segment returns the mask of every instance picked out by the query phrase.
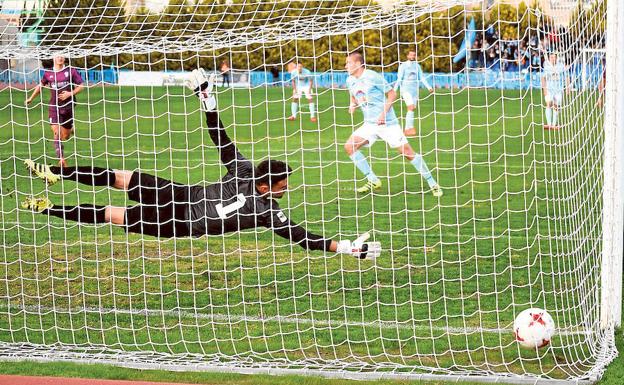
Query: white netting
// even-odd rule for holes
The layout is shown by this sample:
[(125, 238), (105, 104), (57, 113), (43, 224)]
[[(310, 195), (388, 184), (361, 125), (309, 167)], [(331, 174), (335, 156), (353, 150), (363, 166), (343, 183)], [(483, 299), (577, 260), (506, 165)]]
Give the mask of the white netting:
[[(310, 1), (156, 2), (51, 0), (40, 6), (16, 1), (3, 3), (0, 52), (0, 237), (0, 358), (7, 359), (75, 360), (152, 368), (312, 374), (352, 377), (498, 378), (519, 382), (597, 379), (616, 354), (613, 326), (601, 327), (600, 300), (603, 248), (604, 115), (612, 106), (604, 96), (606, 1), (554, 9), (474, 1)], [(289, 192), (279, 203), (288, 217), (313, 232), (338, 241), (369, 230), (385, 250), (375, 262), (327, 252), (307, 251), (264, 228), (193, 238), (170, 239), (130, 234), (110, 224), (86, 225), (24, 210), (19, 205), (26, 195), (45, 196), (56, 205), (96, 204), (126, 207), (134, 204), (123, 191), (65, 181), (49, 187), (29, 174), (22, 161), (57, 162), (49, 121), (47, 88), (27, 109), (24, 102), (41, 78), (40, 64), (61, 53), (86, 81), (74, 110), (75, 135), (64, 142), (67, 164), (142, 171), (183, 184), (215, 183), (225, 174), (196, 97), (182, 86), (190, 70), (200, 67), (219, 74), (229, 65), (231, 83), (217, 88), (218, 110), (228, 133), (243, 155), (257, 163), (268, 157), (285, 161), (293, 168)], [(345, 152), (344, 143), (362, 123), (361, 111), (350, 114), (344, 61), (350, 51), (361, 51), (368, 66), (392, 85), (409, 49), (413, 49), (433, 93), (422, 86), (414, 102), (412, 148), (422, 155), (445, 195), (436, 198), (415, 167), (382, 141), (361, 151), (383, 184), (373, 195), (354, 192), (366, 179)], [(517, 346), (511, 329), (515, 315), (529, 307), (546, 308), (556, 321), (558, 333), (548, 348), (530, 352)], [(551, 52), (564, 68), (555, 75), (563, 85), (557, 108), (548, 112), (542, 82)], [(313, 73), (313, 107), (303, 95), (293, 107), (290, 62), (299, 62)], [(410, 116), (401, 88), (394, 107), (402, 128), (409, 126)]]

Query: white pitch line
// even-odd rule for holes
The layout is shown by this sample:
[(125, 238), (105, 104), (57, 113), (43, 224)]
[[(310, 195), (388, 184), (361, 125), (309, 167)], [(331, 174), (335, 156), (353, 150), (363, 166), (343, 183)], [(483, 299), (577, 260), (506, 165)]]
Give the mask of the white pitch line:
[[(41, 230), (41, 228), (34, 228), (25, 225), (32, 225), (44, 227), (51, 226), (56, 230), (68, 230), (70, 231), (80, 226), (77, 223), (69, 228), (67, 227), (61, 227), (52, 222), (30, 221), (24, 221), (19, 222), (15, 221), (6, 221), (0, 222), (0, 224), (5, 224), (13, 226), (29, 231)], [(517, 235), (493, 236), (482, 236), (477, 235), (473, 236), (469, 235), (459, 235), (455, 232), (435, 232), (436, 235), (459, 237), (460, 239), (464, 239), (473, 240), (471, 239), (489, 241), (495, 239), (527, 239), (527, 236)], [(536, 235), (529, 239), (538, 238), (544, 238), (571, 241), (576, 241), (580, 242), (593, 241), (595, 242), (602, 241), (602, 238), (574, 237), (570, 237), (547, 235)], [(107, 224), (100, 224), (96, 226), (92, 224), (82, 224), (86, 226), (102, 228), (109, 226), (117, 228), (115, 225)], [(405, 231), (393, 231), (392, 234), (405, 234)], [(413, 230), (413, 232), (419, 232), (424, 230), (422, 228), (417, 230)], [(0, 231), (7, 231), (7, 229), (0, 227)], [(185, 239), (193, 239), (191, 238), (182, 238)], [(445, 245), (449, 245), (449, 243), (445, 243)]]
[[(283, 324), (297, 324), (310, 325), (314, 327), (330, 327), (334, 328), (345, 327), (367, 327), (391, 330), (404, 330), (435, 331), (461, 335), (483, 333), (503, 334), (512, 333), (512, 329), (506, 328), (466, 327), (413, 325), (409, 325), (405, 322), (379, 321), (332, 321), (280, 316), (261, 317), (238, 315), (200, 313), (180, 310), (155, 310), (147, 309), (133, 310), (95, 307), (73, 308), (52, 307), (29, 305), (8, 306), (0, 303), (0, 309), (6, 310), (17, 309), (27, 312), (48, 313), (65, 313), (76, 314), (85, 312), (98, 314), (107, 313), (141, 316), (189, 318), (230, 323), (250, 322), (255, 323), (268, 323), (277, 322)], [(583, 335), (590, 336), (594, 332), (587, 330), (568, 330), (562, 329), (557, 331), (557, 335)]]

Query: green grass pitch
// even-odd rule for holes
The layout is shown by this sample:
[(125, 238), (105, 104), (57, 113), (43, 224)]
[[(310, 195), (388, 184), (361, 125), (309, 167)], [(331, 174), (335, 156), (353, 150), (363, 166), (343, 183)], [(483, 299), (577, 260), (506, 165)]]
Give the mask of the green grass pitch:
[[(416, 115), (420, 134), (409, 141), (423, 156), (445, 192), (441, 199), (434, 198), (410, 164), (380, 141), (368, 152), (373, 170), (383, 179), (383, 189), (372, 195), (357, 196), (353, 189), (363, 181), (343, 149), (344, 142), (361, 121), (361, 112), (349, 116), (346, 90), (318, 90), (319, 123), (310, 123), (305, 102), (300, 120), (288, 123), (290, 89), (262, 88), (251, 90), (219, 90), (221, 117), (243, 154), (256, 162), (267, 157), (286, 160), (296, 172), (289, 178), (291, 192), (279, 203), (289, 217), (311, 230), (329, 237), (351, 238), (370, 229), (385, 251), (376, 262), (302, 250), (264, 229), (196, 239), (163, 240), (131, 234), (110, 226), (85, 226), (19, 210), (19, 202), (26, 194), (46, 194), (55, 204), (131, 205), (123, 192), (65, 182), (49, 187), (29, 176), (22, 163), (26, 158), (55, 163), (46, 108), (38, 106), (25, 113), (23, 91), (0, 91), (0, 224), (0, 341), (5, 343), (62, 344), (93, 350), (145, 351), (176, 355), (178, 362), (249, 361), (369, 371), (376, 362), (383, 371), (448, 373), (469, 370), (522, 373), (543, 373), (558, 379), (582, 374), (595, 363), (591, 351), (597, 338), (583, 333), (596, 323), (595, 287), (599, 278), (601, 186), (602, 132), (591, 96), (579, 93), (562, 115), (563, 122), (577, 122), (557, 131), (543, 131), (540, 91), (440, 90), (420, 102)], [(197, 100), (182, 88), (95, 87), (79, 95), (75, 136), (65, 146), (68, 163), (141, 170), (182, 183), (214, 183), (225, 173), (207, 133)], [(563, 332), (554, 339), (551, 348), (536, 352), (519, 349), (509, 331), (515, 313), (532, 305), (548, 308)]]

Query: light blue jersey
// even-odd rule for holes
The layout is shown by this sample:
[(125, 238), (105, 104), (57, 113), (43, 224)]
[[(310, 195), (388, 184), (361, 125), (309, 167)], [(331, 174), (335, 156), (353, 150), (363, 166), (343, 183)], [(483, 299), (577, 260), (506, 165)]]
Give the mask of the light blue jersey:
[(565, 87), (566, 71), (565, 67), (563, 63), (559, 62), (553, 65), (548, 60), (544, 64), (544, 68), (542, 74), (546, 81), (546, 87), (549, 93), (554, 94), (562, 94)]
[(311, 86), (311, 82), (313, 78), (313, 75), (311, 71), (305, 68), (301, 69), (301, 73), (296, 69), (291, 72), (291, 77), (295, 82), (296, 88), (307, 88)]
[(394, 87), (395, 91), (401, 89), (402, 92), (407, 92), (411, 94), (417, 94), (421, 83), (428, 89), (432, 89), (430, 85), (426, 80), (420, 64), (415, 61), (407, 61), (400, 64), (398, 72), (398, 77)]
[[(371, 70), (364, 70), (361, 76), (357, 78), (353, 76), (349, 76), (346, 81), (350, 94), (357, 102), (363, 113), (365, 122), (370, 123), (377, 124), (377, 120), (384, 110), (386, 99), (386, 93), (393, 88), (385, 81), (383, 76), (376, 72)], [(386, 125), (399, 124), (393, 108), (390, 108), (386, 115)]]

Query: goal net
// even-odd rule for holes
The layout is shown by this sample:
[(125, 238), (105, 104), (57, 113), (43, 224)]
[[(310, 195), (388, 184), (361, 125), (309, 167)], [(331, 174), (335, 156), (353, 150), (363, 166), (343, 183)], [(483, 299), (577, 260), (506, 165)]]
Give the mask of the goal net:
[[(618, 110), (622, 97), (614, 87), (617, 60), (609, 52), (621, 32), (622, 7), (608, 2), (545, 1), (534, 7), (515, 1), (289, 1), (237, 0), (211, 1), (49, 0), (41, 2), (2, 2), (0, 62), (0, 360), (66, 360), (146, 368), (231, 371), (247, 373), (298, 373), (349, 378), (478, 379), (519, 382), (572, 380), (594, 382), (615, 356), (614, 330), (620, 319), (622, 227), (618, 162)], [(183, 86), (191, 70), (199, 68), (217, 74), (216, 97), (220, 119), (242, 155), (256, 164), (265, 159), (284, 160), (292, 169), (287, 194), (278, 201), (284, 216), (311, 232), (332, 240), (352, 240), (368, 230), (384, 250), (376, 260), (354, 258), (349, 254), (308, 250), (263, 227), (197, 237), (161, 237), (125, 231), (123, 226), (107, 223), (90, 224), (21, 208), (26, 197), (44, 197), (57, 207), (84, 205), (132, 207), (138, 203), (122, 190), (64, 180), (49, 186), (26, 169), (25, 160), (57, 166), (61, 149), (67, 165), (142, 172), (184, 185), (217, 184), (226, 173), (196, 96)], [(388, 99), (397, 87), (393, 108), (405, 140), (363, 132), (363, 112), (376, 102), (356, 94), (344, 64), (352, 51), (361, 53), (366, 70), (377, 73)], [(532, 306), (548, 310), (558, 329), (549, 346), (535, 350), (520, 347), (511, 328), (516, 314)], [(45, 79), (45, 75), (79, 73), (83, 87), (73, 105), (73, 131), (49, 99), (67, 85)], [(377, 178), (372, 193), (355, 191), (369, 181), (346, 142), (363, 134), (371, 145), (358, 150)], [(400, 66), (410, 54), (423, 72), (397, 86)], [(311, 81), (310, 94), (303, 89), (304, 73)], [(41, 95), (24, 104), (40, 83)], [(405, 142), (420, 157), (407, 154)]]

